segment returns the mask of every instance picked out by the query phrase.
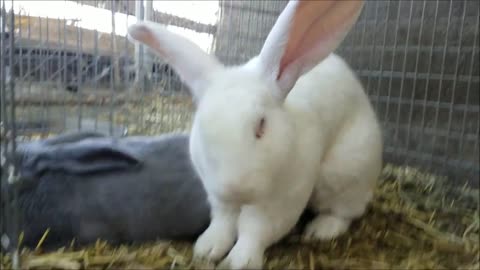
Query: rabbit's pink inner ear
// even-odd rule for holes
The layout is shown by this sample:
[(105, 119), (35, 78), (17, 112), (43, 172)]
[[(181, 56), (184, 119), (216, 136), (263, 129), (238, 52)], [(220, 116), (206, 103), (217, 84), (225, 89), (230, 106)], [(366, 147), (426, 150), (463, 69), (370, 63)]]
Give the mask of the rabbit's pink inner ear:
[(279, 78), (285, 66), (293, 61), (297, 55), (302, 42), (305, 42), (305, 36), (309, 30), (319, 17), (324, 16), (330, 9), (334, 5), (335, 1), (299, 1), (289, 30), (287, 44), (285, 47), (283, 56), (280, 62), (280, 67), (278, 76)]
[(135, 40), (140, 42), (148, 46), (163, 57), (167, 56), (164, 50), (163, 50), (155, 36), (154, 32), (150, 27), (145, 24), (136, 24), (129, 27), (128, 32), (129, 36)]
[(173, 68), (182, 80), (190, 89), (196, 100), (200, 98), (207, 87), (206, 87), (217, 71), (223, 67), (216, 58), (206, 53), (197, 45), (188, 39), (180, 35), (171, 32), (159, 24), (145, 21), (134, 24), (128, 28), (129, 38), (138, 41), (146, 45), (167, 61)]
[(286, 91), (285, 96), (294, 84), (298, 77), (307, 72), (334, 51), (349, 31), (357, 19), (363, 6), (363, 1), (359, 0), (334, 0), (330, 1), (301, 1), (298, 3), (288, 31), (288, 40), (281, 58), (277, 75), (277, 81), (281, 90)]

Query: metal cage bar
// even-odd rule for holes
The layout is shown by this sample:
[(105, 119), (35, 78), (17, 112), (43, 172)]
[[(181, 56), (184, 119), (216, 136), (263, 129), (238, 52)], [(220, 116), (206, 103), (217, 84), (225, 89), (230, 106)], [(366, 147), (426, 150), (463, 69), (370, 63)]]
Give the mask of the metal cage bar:
[[(193, 109), (186, 88), (169, 65), (154, 55), (134, 51), (134, 46), (123, 33), (130, 19), (139, 14), (138, 6), (152, 5), (147, 13), (151, 20), (182, 29), (192, 34), (212, 37), (210, 51), (227, 64), (241, 63), (258, 53), (268, 33), (287, 1), (219, 1), (216, 23), (201, 22), (180, 13), (172, 14), (156, 6), (157, 2), (103, 1), (74, 1), (74, 3), (103, 10), (111, 30), (107, 33), (100, 29), (85, 29), (75, 18), (46, 18), (18, 12), (15, 21), (18, 37), (15, 41), (14, 58), (11, 68), (17, 95), (16, 110), (20, 122), (28, 122), (32, 130), (21, 129), (18, 134), (27, 137), (40, 131), (42, 137), (70, 129), (95, 129), (119, 136), (124, 135), (127, 129), (135, 133), (160, 132), (183, 130), (188, 127)], [(478, 150), (480, 99), (478, 88), (480, 83), (479, 66), (479, 2), (466, 0), (446, 1), (381, 0), (367, 2), (357, 23), (336, 52), (346, 58), (362, 81), (384, 128), (385, 142), (385, 159), (390, 162), (419, 167), (457, 179), (468, 179), (478, 184), (479, 163)], [(136, 56), (141, 63), (151, 62), (143, 67), (147, 82), (135, 86), (135, 72)], [(115, 18), (125, 16), (128, 22), (119, 24)], [(129, 106), (136, 107), (137, 111), (131, 111)], [(155, 99), (156, 105), (148, 107)], [(34, 122), (40, 129), (33, 129)]]

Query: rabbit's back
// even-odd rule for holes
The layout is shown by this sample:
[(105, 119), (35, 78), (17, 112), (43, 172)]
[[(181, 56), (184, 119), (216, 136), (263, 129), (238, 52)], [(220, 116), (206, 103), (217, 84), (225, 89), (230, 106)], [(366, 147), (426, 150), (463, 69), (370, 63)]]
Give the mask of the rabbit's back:
[[(294, 114), (298, 124), (297, 130), (301, 147), (300, 154), (307, 163), (312, 160), (322, 160), (321, 164), (335, 163), (328, 169), (333, 171), (332, 175), (338, 171), (348, 171), (358, 175), (368, 187), (375, 180), (381, 166), (382, 136), (379, 124), (375, 113), (362, 84), (347, 63), (339, 55), (332, 54), (308, 73), (301, 77), (288, 97), (286, 103), (287, 108)], [(333, 182), (335, 177), (323, 177), (325, 166), (319, 166), (321, 162), (314, 162), (313, 167), (320, 172), (316, 173), (318, 179), (332, 178)]]
[(177, 136), (137, 137), (116, 139), (108, 138), (87, 139), (64, 146), (61, 151), (84, 148), (94, 142), (103, 146), (115, 144), (115, 148), (135, 156), (141, 162), (141, 166), (133, 169), (116, 169), (81, 175), (68, 170), (46, 170), (39, 178), (30, 180), (20, 191), (20, 212), (27, 246), (34, 246), (48, 227), (50, 231), (45, 245), (55, 246), (68, 244), (74, 237), (79, 244), (87, 244), (101, 239), (116, 243), (152, 241), (159, 238), (170, 239), (196, 237), (209, 223), (209, 207), (203, 187), (191, 165), (188, 152), (188, 135)]
[[(315, 108), (318, 112), (323, 114), (331, 112), (336, 112), (338, 117), (342, 117), (349, 111), (363, 108), (365, 101), (367, 101), (365, 92), (363, 87), (356, 75), (345, 61), (339, 56), (335, 54), (331, 54), (326, 59), (300, 78), (290, 93), (286, 100), (287, 106), (302, 108), (307, 104), (307, 108)], [(340, 113), (341, 110), (346, 113)]]
[(93, 236), (101, 235), (107, 231), (116, 233), (113, 237), (120, 241), (150, 241), (159, 238), (184, 238), (193, 237), (200, 233), (209, 222), (209, 207), (203, 187), (190, 162), (188, 151), (188, 136), (179, 136), (171, 138), (155, 138), (137, 137), (127, 138), (122, 142), (142, 154), (143, 168), (138, 171), (126, 171), (103, 175), (82, 181), (77, 181), (75, 199), (71, 201), (75, 216), (77, 220), (88, 220), (78, 230), (78, 235), (84, 235), (87, 240)]
[[(327, 143), (333, 143), (335, 135), (346, 125), (348, 125), (357, 118), (361, 118), (366, 121), (376, 124), (376, 117), (363, 87), (356, 75), (342, 57), (335, 54), (330, 54), (326, 59), (299, 79), (287, 98), (285, 106), (294, 116), (299, 123), (298, 130), (312, 130), (317, 138), (321, 132), (320, 137)], [(307, 135), (308, 131), (298, 135)], [(312, 126), (319, 129), (312, 128)]]
[[(331, 209), (343, 207), (346, 201), (350, 201), (362, 208), (371, 197), (371, 192), (380, 172), (382, 164), (382, 133), (375, 113), (362, 84), (347, 63), (338, 55), (332, 54), (299, 80), (287, 99), (288, 108), (294, 113), (299, 121), (298, 131), (303, 151), (307, 155), (317, 157), (319, 161), (314, 164), (317, 177), (313, 199), (310, 205)], [(359, 213), (363, 213), (363, 208), (357, 209), (348, 205), (345, 209), (355, 210)], [(348, 186), (351, 193), (345, 193), (339, 192)], [(311, 157), (304, 160), (316, 160)], [(321, 152), (320, 156), (314, 155)]]
[[(127, 241), (142, 241), (160, 238), (194, 237), (202, 231), (209, 222), (209, 208), (203, 187), (191, 165), (188, 154), (188, 139), (177, 141), (183, 145), (174, 144), (170, 141), (168, 145), (153, 144), (151, 148), (151, 156), (145, 159), (144, 168), (138, 172), (125, 172), (119, 175), (106, 175), (102, 179), (92, 179), (89, 183), (78, 188), (79, 192), (88, 196), (74, 201), (76, 203), (87, 201), (97, 201), (91, 206), (104, 214), (95, 220), (105, 220), (105, 224), (115, 224), (112, 229), (117, 231), (120, 238)], [(73, 208), (80, 210), (79, 217), (88, 216), (87, 211), (79, 205)]]

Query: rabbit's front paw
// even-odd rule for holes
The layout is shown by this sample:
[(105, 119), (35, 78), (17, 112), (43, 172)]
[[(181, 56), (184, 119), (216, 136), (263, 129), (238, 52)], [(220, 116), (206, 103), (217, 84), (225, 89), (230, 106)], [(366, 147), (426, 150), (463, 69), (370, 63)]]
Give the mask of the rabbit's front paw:
[(315, 239), (322, 240), (330, 240), (340, 235), (347, 231), (350, 223), (350, 220), (349, 220), (331, 215), (319, 215), (307, 225), (303, 237), (306, 240), (311, 240)]
[(217, 269), (262, 269), (263, 261), (263, 251), (253, 247), (252, 245), (248, 245), (247, 243), (239, 241), (233, 248), (225, 259), (218, 265)]
[(212, 262), (216, 262), (224, 256), (233, 245), (235, 240), (235, 235), (230, 232), (232, 231), (228, 228), (222, 228), (222, 226), (214, 225), (210, 225), (207, 229), (198, 239), (195, 244), (194, 249), (194, 258), (197, 260), (204, 260)]

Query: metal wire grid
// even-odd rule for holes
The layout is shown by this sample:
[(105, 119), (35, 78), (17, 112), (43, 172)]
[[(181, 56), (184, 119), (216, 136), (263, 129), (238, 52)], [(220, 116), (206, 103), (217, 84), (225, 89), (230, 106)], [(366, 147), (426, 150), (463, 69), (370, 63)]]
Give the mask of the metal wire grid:
[[(0, 104), (1, 108), (0, 125), (0, 143), (1, 183), (2, 213), (0, 213), (0, 228), (4, 231), (9, 231), (18, 236), (19, 230), (19, 216), (17, 210), (17, 204), (18, 192), (6, 192), (8, 183), (12, 183), (18, 180), (18, 176), (15, 170), (16, 165), (12, 154), (16, 149), (16, 143), (14, 138), (16, 137), (16, 128), (14, 124), (16, 122), (14, 102), (10, 102), (15, 99), (14, 82), (11, 78), (10, 72), (7, 68), (14, 58), (14, 51), (13, 53), (14, 42), (13, 35), (8, 39), (4, 38), (7, 23), (13, 24), (14, 18), (13, 12), (8, 18), (6, 10), (2, 8), (1, 12), (0, 60)], [(13, 245), (15, 248), (17, 244), (15, 239), (11, 240), (2, 235), (0, 241), (2, 246)], [(18, 268), (19, 257), (18, 250), (14, 250), (12, 257), (12, 267)], [(7, 207), (3, 208), (4, 201), (9, 202), (12, 198), (12, 205), (7, 203)], [(5, 5), (5, 0), (1, 0), (2, 7)]]
[[(156, 64), (145, 72), (149, 79), (148, 83), (135, 85), (135, 64), (133, 46), (125, 37), (116, 33), (115, 28), (127, 28), (127, 25), (115, 25), (114, 17), (121, 13), (127, 15), (127, 21), (135, 15), (135, 1), (74, 1), (80, 4), (111, 10), (112, 33), (107, 34), (92, 30), (82, 29), (76, 22), (63, 18), (48, 18), (32, 17), (24, 12), (16, 15), (15, 26), (18, 37), (16, 41), (14, 59), (11, 69), (17, 83), (17, 110), (22, 122), (17, 124), (30, 127), (30, 133), (35, 132), (44, 135), (61, 132), (67, 129), (98, 129), (108, 134), (123, 135), (127, 127), (144, 123), (147, 116), (141, 105), (137, 112), (124, 111), (125, 107), (121, 105), (132, 103), (141, 104), (149, 100), (149, 90), (161, 88), (173, 96), (189, 96), (174, 72), (157, 57)], [(176, 109), (177, 113), (188, 114), (192, 112), (165, 102), (160, 109), (165, 110), (162, 131), (171, 131), (183, 124), (177, 122), (189, 118), (166, 114)], [(152, 19), (167, 24), (183, 26), (200, 27), (200, 31), (211, 33), (213, 28), (209, 25), (203, 25), (162, 12), (162, 17), (155, 13)], [(118, 118), (123, 118), (121, 126), (117, 125)], [(152, 55), (141, 56), (141, 62)], [(99, 115), (108, 116), (100, 120)], [(37, 128), (32, 132), (32, 126)]]
[(339, 50), (354, 68), (364, 83), (384, 128), (385, 140), (385, 156), (387, 160), (419, 167), (478, 185), (479, 163), (478, 155), (479, 121), (479, 47), (478, 43), (479, 17), (479, 1), (371, 1), (367, 3), (358, 22)]
[[(385, 147), (385, 159), (390, 162), (418, 167), (462, 181), (478, 185), (479, 169), (479, 60), (479, 2), (470, 0), (434, 1), (429, 0), (421, 1), (410, 0), (388, 1), (367, 1), (358, 21), (337, 51), (349, 62), (364, 84), (384, 129)], [(269, 30), (287, 1), (261, 1), (257, 2), (241, 1), (222, 1), (222, 16), (218, 25), (216, 55), (226, 63), (234, 64), (241, 63), (258, 53)]]
[[(479, 2), (466, 0), (438, 1), (405, 1), (368, 1), (359, 20), (338, 51), (353, 67), (365, 85), (384, 128), (385, 140), (385, 156), (388, 161), (420, 167), (455, 178), (478, 182), (479, 164), (478, 154), (479, 116), (479, 36)], [(19, 78), (17, 88), (28, 89), (29, 93), (35, 91), (32, 77), (46, 83), (42, 88), (38, 109), (19, 105), (28, 119), (41, 118), (47, 120), (62, 114), (64, 124), (74, 118), (77, 128), (85, 128), (85, 120), (92, 120), (94, 128), (99, 128), (99, 111), (108, 111), (108, 118), (104, 124), (109, 132), (113, 132), (118, 106), (113, 102), (121, 93), (118, 89), (135, 89), (135, 97), (141, 96), (141, 103), (149, 99), (146, 85), (135, 88), (128, 67), (132, 63), (133, 47), (126, 39), (112, 33), (109, 39), (95, 31), (90, 32), (78, 27), (70, 27), (67, 21), (55, 18), (55, 23), (46, 23), (39, 18), (37, 32), (31, 29), (35, 18), (27, 17), (26, 27), (20, 27), (17, 35), (24, 40), (33, 40), (32, 35), (38, 35), (41, 42), (34, 47), (18, 46), (17, 61), (27, 61), (26, 65), (19, 65)], [(213, 51), (224, 63), (233, 64), (244, 62), (259, 51), (267, 34), (287, 1), (220, 1), (220, 16), (217, 25), (203, 25), (167, 14), (156, 13), (151, 17), (154, 21), (181, 26), (190, 25), (197, 30), (216, 35)], [(61, 114), (47, 106), (53, 89), (70, 87), (81, 93), (86, 88), (93, 88), (94, 94), (106, 87), (110, 101), (105, 103), (94, 97), (94, 110), (87, 117), (84, 95), (78, 94), (73, 104), (64, 96)], [(163, 99), (157, 114), (165, 116), (170, 130), (188, 120), (191, 110), (186, 107), (178, 107)], [(76, 1), (81, 3), (111, 9), (112, 18), (118, 12), (134, 16), (135, 3), (131, 1)], [(181, 88), (175, 95), (188, 96), (172, 69), (165, 68), (163, 76), (151, 77), (151, 84), (155, 87), (161, 84), (163, 88)], [(126, 126), (138, 122), (144, 122), (150, 113), (140, 106), (140, 111), (123, 122)], [(107, 75), (95, 81), (91, 78), (99, 75), (109, 67)], [(188, 117), (168, 116), (173, 111)], [(50, 130), (46, 123), (42, 128), (45, 133)], [(18, 14), (17, 18), (20, 23), (24, 15)], [(112, 28), (127, 27), (115, 25), (112, 19)], [(69, 76), (75, 77), (73, 85)], [(74, 105), (74, 112), (67, 112)], [(105, 54), (109, 50), (116, 54)]]
[(262, 45), (280, 13), (284, 8), (288, 1), (283, 0), (271, 1), (222, 1), (220, 3), (220, 15), (216, 37), (215, 54), (222, 62), (232, 65), (242, 63), (259, 53)]
[[(104, 89), (110, 89), (110, 100), (115, 96), (114, 88), (118, 87), (113, 79), (117, 75), (117, 80), (121, 80), (120, 75), (114, 74), (118, 69), (111, 68), (118, 57), (118, 53), (109, 56), (104, 53), (107, 49), (114, 52), (119, 52), (118, 44), (111, 42), (107, 45), (99, 46), (101, 40), (97, 31), (90, 31), (85, 35), (86, 31), (78, 27), (72, 27), (68, 21), (62, 18), (49, 18), (31, 17), (24, 13), (16, 14), (15, 27), (18, 31), (14, 51), (15, 58), (10, 67), (16, 83), (16, 90), (19, 94), (18, 113), (23, 116), (21, 120), (26, 121), (31, 125), (35, 122), (38, 129), (36, 132), (46, 133), (51, 132), (49, 122), (54, 119), (60, 117), (64, 128), (69, 125), (81, 129), (85, 115), (83, 105), (86, 99), (81, 90), (86, 87), (92, 88), (95, 93), (101, 84)], [(109, 102), (109, 123), (104, 130), (112, 132), (113, 102)], [(94, 104), (94, 117), (92, 127), (97, 128), (99, 123), (97, 118), (100, 104)], [(89, 48), (84, 48), (84, 34), (89, 42)], [(76, 93), (68, 99), (65, 90)], [(115, 36), (112, 31), (111, 40), (115, 40)], [(75, 111), (68, 110), (75, 105)], [(111, 27), (115, 27), (113, 19)], [(112, 19), (114, 13), (112, 9)], [(103, 49), (103, 54), (99, 49)]]

